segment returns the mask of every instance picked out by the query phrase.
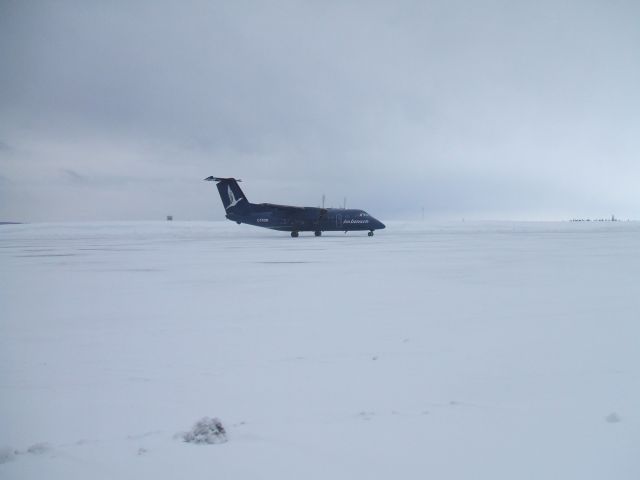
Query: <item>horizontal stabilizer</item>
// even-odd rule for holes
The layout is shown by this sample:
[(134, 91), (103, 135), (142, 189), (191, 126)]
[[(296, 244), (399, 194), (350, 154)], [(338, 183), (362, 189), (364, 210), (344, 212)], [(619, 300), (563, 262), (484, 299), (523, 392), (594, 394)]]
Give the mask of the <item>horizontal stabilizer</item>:
[(227, 178), (222, 178), (211, 176), (208, 177), (203, 180), (208, 181), (214, 181), (218, 182), (223, 181), (231, 181), (242, 182), (242, 180), (241, 179)]

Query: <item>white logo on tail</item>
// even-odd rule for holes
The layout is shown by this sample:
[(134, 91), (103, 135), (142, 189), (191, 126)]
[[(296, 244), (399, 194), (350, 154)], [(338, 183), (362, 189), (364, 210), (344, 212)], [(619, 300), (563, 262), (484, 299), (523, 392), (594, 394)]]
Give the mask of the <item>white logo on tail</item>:
[(233, 207), (239, 203), (239, 202), (245, 198), (242, 197), (236, 200), (233, 192), (230, 187), (229, 185), (228, 188), (228, 195), (230, 203), (226, 208), (227, 209)]

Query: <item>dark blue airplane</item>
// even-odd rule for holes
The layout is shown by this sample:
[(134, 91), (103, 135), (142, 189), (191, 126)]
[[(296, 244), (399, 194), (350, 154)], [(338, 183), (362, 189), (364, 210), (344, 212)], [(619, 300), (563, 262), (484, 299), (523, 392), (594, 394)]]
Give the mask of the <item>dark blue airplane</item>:
[(317, 237), (324, 231), (369, 231), (368, 235), (373, 236), (374, 230), (386, 228), (384, 224), (362, 210), (310, 207), (300, 207), (279, 205), (266, 203), (258, 204), (253, 204), (248, 201), (238, 184), (242, 180), (231, 178), (220, 178), (209, 176), (205, 181), (215, 181), (224, 207), (226, 211), (226, 218), (239, 224), (243, 223), (283, 231), (291, 232), (291, 237), (298, 237), (300, 231), (313, 231)]

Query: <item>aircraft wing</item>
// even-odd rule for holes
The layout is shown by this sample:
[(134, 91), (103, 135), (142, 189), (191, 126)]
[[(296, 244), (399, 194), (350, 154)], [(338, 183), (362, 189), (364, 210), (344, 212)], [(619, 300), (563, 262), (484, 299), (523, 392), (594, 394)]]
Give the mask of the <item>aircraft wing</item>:
[(303, 211), (308, 209), (304, 207), (290, 206), (282, 205), (267, 203), (260, 204), (271, 209), (272, 209), (284, 211), (295, 212), (299, 212)]
[(284, 215), (288, 215), (294, 218), (321, 219), (327, 215), (328, 211), (329, 210), (318, 207), (303, 207), (282, 205), (265, 203), (260, 205), (261, 206)]

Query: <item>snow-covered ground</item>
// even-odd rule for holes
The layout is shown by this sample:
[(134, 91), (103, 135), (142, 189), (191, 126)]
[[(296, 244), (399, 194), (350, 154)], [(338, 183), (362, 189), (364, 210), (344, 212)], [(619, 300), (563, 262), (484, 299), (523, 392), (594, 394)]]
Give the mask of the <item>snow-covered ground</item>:
[[(43, 224), (0, 226), (0, 479), (159, 479), (168, 478), (275, 479), (640, 479), (640, 225), (636, 223), (464, 223), (444, 225), (393, 223), (370, 239), (365, 233), (291, 237), (285, 234), (228, 223), (159, 223)], [(229, 441), (210, 445), (184, 443), (180, 435), (204, 416), (221, 418)]]

